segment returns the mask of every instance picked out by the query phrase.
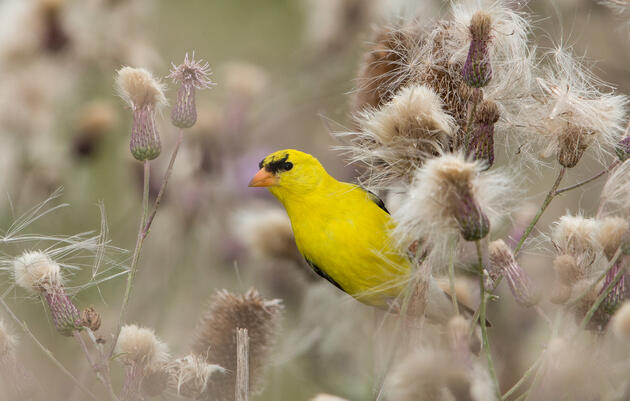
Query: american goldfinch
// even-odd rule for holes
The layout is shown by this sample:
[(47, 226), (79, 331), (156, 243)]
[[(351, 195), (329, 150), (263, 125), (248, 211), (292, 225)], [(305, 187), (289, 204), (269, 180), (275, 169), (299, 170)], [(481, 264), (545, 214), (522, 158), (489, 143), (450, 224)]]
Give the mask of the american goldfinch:
[[(410, 277), (411, 267), (409, 259), (395, 247), (389, 233), (394, 224), (383, 202), (374, 194), (356, 185), (338, 181), (329, 175), (317, 159), (309, 154), (293, 149), (276, 151), (265, 158), (259, 164), (260, 169), (249, 183), (249, 187), (266, 187), (284, 206), (290, 219), (298, 249), (315, 272), (335, 286), (363, 303), (383, 308), (390, 308), (395, 305)], [(430, 280), (428, 287), (428, 300), (425, 313), (431, 320), (444, 321), (454, 314), (451, 301), (434, 280)]]

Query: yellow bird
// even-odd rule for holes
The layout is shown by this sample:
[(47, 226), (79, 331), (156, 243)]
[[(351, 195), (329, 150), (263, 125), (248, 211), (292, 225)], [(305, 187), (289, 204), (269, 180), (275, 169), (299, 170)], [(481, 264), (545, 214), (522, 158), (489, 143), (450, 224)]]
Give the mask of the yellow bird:
[[(306, 153), (292, 149), (276, 151), (265, 158), (259, 164), (260, 169), (250, 182), (249, 187), (266, 187), (284, 206), (290, 219), (298, 249), (315, 272), (343, 291), (364, 303), (383, 308), (393, 307), (408, 282), (411, 269), (410, 260), (395, 247), (388, 233), (394, 224), (383, 202), (374, 194), (356, 185), (338, 181), (329, 175), (317, 159)], [(452, 303), (435, 282), (430, 280), (426, 315), (433, 320), (443, 321), (453, 314)]]

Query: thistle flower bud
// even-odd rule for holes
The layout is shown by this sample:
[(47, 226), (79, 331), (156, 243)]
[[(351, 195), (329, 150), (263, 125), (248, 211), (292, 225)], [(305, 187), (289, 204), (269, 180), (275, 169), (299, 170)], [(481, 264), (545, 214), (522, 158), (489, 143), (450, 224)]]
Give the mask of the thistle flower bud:
[(27, 252), (13, 261), (13, 271), (16, 284), (21, 287), (31, 292), (38, 293), (42, 295), (48, 306), (54, 324), (59, 333), (65, 336), (71, 336), (74, 330), (81, 330), (81, 318), (79, 312), (65, 292), (63, 286), (61, 273), (59, 265), (52, 260), (48, 255), (42, 252)]
[(462, 76), (465, 82), (470, 86), (478, 88), (486, 86), (492, 76), (492, 69), (488, 50), (488, 46), (490, 39), (490, 33), (492, 26), (492, 21), (490, 15), (482, 11), (478, 11), (472, 17), (469, 29), (471, 36), (471, 40), (467, 58), (462, 70)]
[(500, 116), (496, 103), (490, 100), (486, 100), (481, 103), (477, 109), (476, 116), (475, 127), (471, 133), (471, 142), (469, 151), (475, 160), (485, 160), (489, 169), (493, 164), (494, 160), (494, 126)]
[(177, 99), (171, 113), (171, 120), (174, 126), (181, 128), (189, 128), (193, 126), (197, 120), (197, 113), (195, 95), (195, 90), (208, 88), (213, 85), (209, 77), (211, 73), (209, 65), (201, 60), (198, 61), (194, 59), (194, 52), (190, 60), (187, 52), (183, 63), (177, 66), (172, 63), (172, 69), (167, 77), (173, 80), (173, 82), (180, 85), (177, 95)]
[(155, 120), (156, 111), (166, 102), (163, 91), (163, 87), (152, 75), (149, 71), (139, 68), (123, 67), (117, 73), (116, 86), (120, 96), (126, 101), (133, 111), (133, 120), (130, 147), (131, 152), (135, 159), (142, 161), (152, 160), (158, 157), (161, 151), (161, 144)]
[(262, 388), (262, 373), (265, 362), (275, 337), (282, 309), (281, 300), (266, 300), (254, 289), (250, 289), (245, 295), (235, 295), (225, 291), (218, 292), (213, 298), (206, 313), (200, 319), (197, 330), (196, 339), (192, 347), (195, 354), (205, 358), (206, 363), (218, 365), (226, 369), (226, 374), (218, 376), (209, 382), (205, 393), (218, 400), (234, 400), (236, 361), (236, 328), (247, 328), (250, 337), (249, 350), (249, 387), (252, 395), (258, 393)]
[(203, 357), (191, 354), (176, 360), (169, 364), (169, 375), (170, 373), (169, 383), (172, 388), (176, 389), (178, 395), (194, 399), (199, 399), (206, 390), (209, 382), (214, 374), (224, 374), (226, 370), (217, 365), (212, 365), (205, 362)]
[(616, 337), (620, 340), (626, 342), (630, 344), (630, 302), (625, 302), (616, 312), (612, 319), (612, 330)]
[(518, 304), (524, 307), (530, 307), (534, 305), (538, 302), (538, 296), (533, 292), (531, 280), (525, 272), (516, 261), (511, 250), (502, 239), (489, 243), (489, 268), (496, 271), (500, 271), (507, 281), (510, 289), (514, 297)]

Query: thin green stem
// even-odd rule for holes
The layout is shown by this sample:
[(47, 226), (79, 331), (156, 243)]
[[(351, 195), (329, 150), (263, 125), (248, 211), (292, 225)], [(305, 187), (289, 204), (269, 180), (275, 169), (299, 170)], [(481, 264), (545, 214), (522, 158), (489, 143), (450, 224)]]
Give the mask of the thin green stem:
[(141, 210), (142, 210), (135, 248), (133, 254), (132, 259), (127, 278), (125, 291), (116, 330), (113, 341), (110, 347), (109, 357), (112, 356), (125, 318), (132, 289), (134, 280), (137, 272), (141, 247), (146, 236), (144, 235), (145, 219), (148, 210), (150, 171), (150, 165), (148, 160), (144, 160), (143, 198)]
[(93, 400), (98, 401), (100, 400), (76, 378), (72, 374), (71, 372), (67, 370), (60, 361), (55, 358), (51, 351), (46, 348), (35, 336), (27, 326), (25, 322), (21, 321), (10, 308), (3, 299), (0, 298), (0, 303), (9, 315), (36, 344), (40, 349), (74, 384)]
[(517, 383), (510, 388), (507, 392), (503, 394), (501, 400), (507, 400), (511, 396), (536, 372), (537, 372), (537, 369), (542, 362), (543, 355), (541, 355), (528, 369), (518, 381)]
[(97, 378), (103, 385), (108, 391), (111, 401), (120, 401), (116, 395), (112, 385), (108, 370), (103, 369), (106, 365), (101, 364), (99, 367), (99, 361), (94, 361), (90, 354), (86, 343), (79, 331), (74, 331), (73, 335), (79, 343), (82, 350), (85, 355), (87, 360), (95, 374)]
[(137, 265), (143, 243), (149, 233), (151, 226), (161, 202), (173, 170), (175, 160), (184, 137), (184, 130), (179, 128), (176, 144), (171, 156), (162, 184), (150, 214), (148, 211), (149, 169), (148, 161), (145, 161), (144, 176), (144, 184), (142, 210), (142, 217), (136, 244), (127, 280), (127, 284), (117, 327), (113, 341), (108, 354), (110, 358), (113, 354), (125, 316), (133, 283), (137, 269)]
[(518, 400), (523, 399), (526, 401), (530, 399), (534, 392), (533, 390), (538, 386), (542, 377), (542, 374), (545, 369), (543, 368), (544, 364), (544, 362), (537, 371), (532, 382), (530, 386)]
[(178, 134), (176, 144), (171, 156), (168, 167), (166, 171), (163, 183), (158, 194), (152, 210), (146, 221), (146, 224), (144, 228), (144, 236), (148, 235), (149, 231), (158, 209), (161, 203), (164, 193), (173, 170), (175, 160), (177, 156), (180, 147), (183, 141), (184, 135), (184, 130), (180, 128)]
[(514, 250), (514, 255), (516, 256), (520, 250), (526, 240), (541, 217), (544, 212), (547, 208), (555, 196), (558, 188), (564, 176), (567, 168), (563, 166), (560, 170), (558, 175), (554, 183), (550, 189), (546, 197), (537, 213), (528, 226), (521, 237), (517, 245)]
[(609, 172), (615, 167), (619, 164), (619, 160), (617, 160), (608, 167), (597, 174), (585, 180), (580, 182), (573, 185), (568, 186), (564, 188), (558, 189), (555, 191), (554, 196), (556, 196), (579, 187), (587, 184), (595, 180)]
[(607, 297), (614, 287), (620, 280), (623, 276), (624, 272), (624, 269), (620, 269), (615, 276), (613, 280), (602, 292), (598, 297), (595, 302), (591, 307), (580, 324), (579, 329), (583, 330), (590, 321), (597, 310), (606, 297)]
[(489, 344), (489, 339), (487, 331), (486, 318), (486, 309), (488, 297), (486, 293), (484, 282), (484, 273), (483, 260), (480, 240), (475, 241), (478, 259), (479, 282), (481, 303), (479, 310), (479, 317), (481, 325), (482, 340), (484, 351), (486, 355), (489, 373), (492, 379), (498, 399), (501, 399), (500, 386), (496, 374)]

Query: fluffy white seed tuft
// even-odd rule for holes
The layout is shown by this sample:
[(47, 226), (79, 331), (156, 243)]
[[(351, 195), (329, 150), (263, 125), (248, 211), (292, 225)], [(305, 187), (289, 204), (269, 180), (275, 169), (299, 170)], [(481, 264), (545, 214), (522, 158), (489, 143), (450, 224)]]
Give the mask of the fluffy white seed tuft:
[(164, 93), (164, 85), (157, 80), (148, 70), (141, 68), (134, 68), (126, 66), (118, 70), (115, 81), (116, 88), (119, 95), (133, 110), (139, 109), (145, 106), (151, 106), (156, 109), (167, 103)]
[(46, 253), (39, 251), (27, 251), (13, 261), (13, 272), (15, 281), (17, 285), (31, 292), (41, 292), (47, 289), (59, 287), (62, 283), (62, 278), (59, 265), (50, 258)]
[(436, 257), (448, 255), (461, 227), (455, 216), (466, 214), (459, 207), (459, 194), (465, 192), (472, 198), (481, 211), (488, 219), (491, 227), (509, 214), (512, 202), (517, 192), (513, 185), (514, 181), (506, 172), (496, 171), (481, 173), (485, 166), (480, 161), (469, 161), (461, 154), (445, 154), (439, 157), (428, 160), (425, 165), (417, 170), (413, 182), (409, 186), (398, 209), (394, 211), (392, 216), (397, 224), (392, 233), (402, 246), (418, 240)]
[(175, 360), (169, 364), (170, 380), (171, 386), (176, 389), (177, 394), (190, 398), (197, 399), (206, 391), (211, 376), (215, 373), (222, 373), (226, 370), (218, 365), (206, 363), (203, 357), (191, 354), (182, 358)]
[(116, 353), (120, 355), (121, 361), (126, 364), (141, 364), (148, 367), (162, 364), (168, 360), (168, 349), (167, 345), (159, 340), (152, 329), (140, 327), (134, 324), (122, 326), (116, 347)]

